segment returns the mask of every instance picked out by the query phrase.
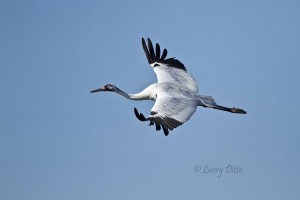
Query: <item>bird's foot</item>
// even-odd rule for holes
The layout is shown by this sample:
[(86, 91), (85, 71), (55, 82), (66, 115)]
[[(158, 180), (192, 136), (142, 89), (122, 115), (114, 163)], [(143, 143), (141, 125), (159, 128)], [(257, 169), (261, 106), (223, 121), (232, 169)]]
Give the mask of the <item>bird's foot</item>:
[(231, 112), (233, 113), (242, 114), (246, 114), (247, 112), (242, 109), (233, 107), (232, 109), (231, 107)]

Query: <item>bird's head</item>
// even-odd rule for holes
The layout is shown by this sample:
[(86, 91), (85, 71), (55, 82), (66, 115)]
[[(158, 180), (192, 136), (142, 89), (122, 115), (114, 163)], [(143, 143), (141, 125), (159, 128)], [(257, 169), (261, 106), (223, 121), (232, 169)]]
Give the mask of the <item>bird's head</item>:
[(101, 88), (90, 91), (90, 93), (92, 93), (104, 91), (114, 92), (118, 89), (115, 85), (109, 84), (106, 85)]

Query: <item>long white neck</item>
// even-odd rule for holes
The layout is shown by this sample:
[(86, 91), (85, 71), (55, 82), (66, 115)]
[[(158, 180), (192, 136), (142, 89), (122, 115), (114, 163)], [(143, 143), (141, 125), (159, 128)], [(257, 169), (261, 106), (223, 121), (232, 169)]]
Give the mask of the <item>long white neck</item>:
[(144, 90), (142, 92), (135, 94), (129, 94), (116, 87), (117, 88), (113, 91), (128, 99), (133, 100), (150, 100), (154, 98), (151, 98), (151, 94), (148, 91)]

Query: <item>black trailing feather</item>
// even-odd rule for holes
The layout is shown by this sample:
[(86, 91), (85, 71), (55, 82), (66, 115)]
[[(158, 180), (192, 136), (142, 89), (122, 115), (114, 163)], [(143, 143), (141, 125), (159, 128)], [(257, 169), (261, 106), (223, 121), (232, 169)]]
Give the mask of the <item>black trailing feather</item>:
[(183, 123), (175, 119), (169, 117), (165, 117), (159, 116), (158, 112), (152, 111), (151, 112), (150, 116), (147, 118), (145, 118), (143, 114), (138, 112), (139, 111), (135, 108), (134, 107), (134, 112), (136, 117), (141, 121), (150, 121), (149, 126), (156, 124), (155, 125), (157, 131), (163, 129), (164, 133), (167, 136), (169, 134), (169, 130), (172, 130), (177, 127), (183, 124)]
[(167, 128), (163, 126), (162, 125), (165, 136), (168, 136), (169, 132), (168, 128)]
[(147, 39), (148, 43), (148, 47), (147, 45), (144, 38), (142, 38), (142, 45), (146, 56), (149, 64), (154, 64), (152, 63), (156, 62), (168, 65), (167, 66), (176, 68), (181, 69), (186, 71), (186, 69), (182, 63), (178, 60), (174, 58), (170, 58), (166, 59), (167, 54), (167, 50), (165, 48), (161, 57), (160, 56), (160, 47), (158, 43), (156, 43), (156, 52), (154, 52), (153, 44), (149, 38)]
[(161, 126), (157, 123), (155, 123), (156, 127), (156, 131), (157, 131), (161, 130)]

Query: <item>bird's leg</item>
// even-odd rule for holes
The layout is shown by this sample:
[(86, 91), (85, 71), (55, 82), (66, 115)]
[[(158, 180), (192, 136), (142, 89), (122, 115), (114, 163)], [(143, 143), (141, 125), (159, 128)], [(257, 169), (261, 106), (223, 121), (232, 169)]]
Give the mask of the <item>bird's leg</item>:
[(234, 108), (230, 108), (217, 105), (217, 106), (212, 107), (212, 108), (225, 111), (233, 113), (242, 114), (246, 114), (247, 112), (242, 109), (233, 107)]

